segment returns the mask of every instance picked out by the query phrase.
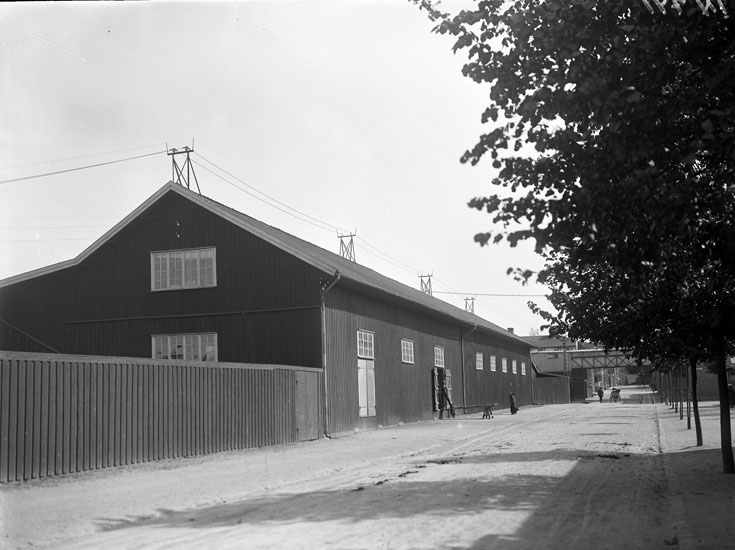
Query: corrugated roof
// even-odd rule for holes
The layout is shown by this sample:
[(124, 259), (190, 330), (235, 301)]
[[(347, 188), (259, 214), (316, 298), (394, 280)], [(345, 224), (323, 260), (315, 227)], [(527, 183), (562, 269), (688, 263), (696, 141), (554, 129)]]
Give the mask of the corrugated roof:
[(5, 286), (78, 264), (123, 228), (157, 200), (167, 193), (173, 191), (300, 259), (329, 275), (339, 272), (341, 277), (382, 293), (390, 295), (468, 325), (477, 327), (530, 347), (533, 345), (526, 340), (487, 320), (383, 275), (367, 267), (358, 264), (258, 220), (211, 199), (198, 194), (170, 181), (161, 188), (129, 215), (74, 259), (6, 279), (0, 282), (0, 287)]

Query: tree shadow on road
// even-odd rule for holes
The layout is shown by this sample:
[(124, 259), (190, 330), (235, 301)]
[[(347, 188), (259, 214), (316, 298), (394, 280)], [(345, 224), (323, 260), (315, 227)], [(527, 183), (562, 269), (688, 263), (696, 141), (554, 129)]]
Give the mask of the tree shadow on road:
[[(564, 526), (564, 530), (577, 529), (584, 547), (587, 529), (600, 529), (610, 523), (605, 514), (618, 491), (617, 480), (636, 477), (642, 491), (658, 494), (666, 494), (660, 455), (601, 454), (569, 449), (544, 452), (516, 452), (481, 453), (417, 462), (398, 474), (394, 473), (368, 483), (347, 483), (336, 488), (299, 492), (284, 491), (231, 502), (184, 510), (159, 510), (157, 516), (99, 520), (100, 530), (105, 531), (142, 527), (209, 529), (249, 525), (255, 527), (281, 527), (292, 524), (337, 522), (341, 525), (366, 521), (436, 517), (443, 519), (477, 517), (486, 522), (477, 526), (479, 538), (468, 546), (450, 545), (451, 550), (498, 548), (505, 550), (524, 550), (543, 541), (549, 532)], [(491, 518), (516, 512), (524, 519), (511, 529), (502, 525), (494, 526)], [(644, 512), (622, 502), (631, 518)], [(601, 495), (598, 499), (590, 498), (596, 491)], [(599, 518), (590, 524), (589, 516)], [(646, 513), (652, 513), (646, 504)]]

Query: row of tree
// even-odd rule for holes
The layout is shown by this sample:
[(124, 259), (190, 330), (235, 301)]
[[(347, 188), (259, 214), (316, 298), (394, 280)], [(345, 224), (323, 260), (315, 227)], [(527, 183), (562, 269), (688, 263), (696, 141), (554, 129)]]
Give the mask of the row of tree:
[[(470, 206), (490, 213), (494, 230), (474, 237), (480, 243), (531, 239), (546, 265), (538, 274), (519, 268), (514, 273), (521, 278), (535, 277), (549, 288), (555, 314), (539, 310), (555, 333), (588, 340), (663, 364), (713, 361), (718, 369), (723, 470), (735, 473), (730, 432), (730, 413), (727, 397), (726, 359), (735, 335), (735, 20), (719, 15), (704, 16), (694, 4), (681, 13), (650, 13), (642, 3), (624, 0), (483, 0), (475, 8), (452, 15), (444, 13), (428, 0), (415, 0), (437, 23), (436, 32), (455, 35), (454, 50), (467, 53), (464, 75), (489, 86), (489, 103), (481, 119), (491, 127), (460, 159), (475, 165), (489, 155), (497, 172), (493, 194), (472, 199)], [(727, 0), (727, 11), (735, 14), (735, 0)]]

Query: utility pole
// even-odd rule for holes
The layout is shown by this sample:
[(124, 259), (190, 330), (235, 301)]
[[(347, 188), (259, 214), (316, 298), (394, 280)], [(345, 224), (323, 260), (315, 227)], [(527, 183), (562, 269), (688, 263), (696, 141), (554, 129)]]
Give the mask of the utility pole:
[[(354, 244), (353, 237), (356, 237), (356, 232), (345, 235), (338, 234), (338, 238), (340, 239), (340, 256), (349, 260), (356, 263)], [(344, 239), (348, 239), (346, 238), (350, 239), (346, 244)]]
[[(192, 176), (198, 192), (201, 196), (201, 192), (190, 158), (190, 153), (194, 151), (193, 144), (190, 149), (187, 145), (182, 149), (170, 148), (172, 149), (167, 149), (167, 155), (172, 157), (172, 181), (189, 189)], [(185, 155), (185, 159), (181, 165), (177, 162), (176, 155)]]
[(420, 291), (432, 296), (432, 289), (431, 280), (432, 274), (428, 274), (426, 275), (419, 275), (419, 276), (421, 282)]

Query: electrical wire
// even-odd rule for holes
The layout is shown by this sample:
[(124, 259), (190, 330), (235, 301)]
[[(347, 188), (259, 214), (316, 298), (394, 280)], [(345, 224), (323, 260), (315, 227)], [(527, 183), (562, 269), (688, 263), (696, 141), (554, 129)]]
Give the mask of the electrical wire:
[(150, 144), (150, 145), (121, 149), (99, 153), (88, 154), (60, 159), (43, 161), (32, 163), (0, 167), (0, 170), (5, 170), (21, 168), (33, 166), (38, 166), (42, 165), (81, 159), (115, 154), (128, 152), (143, 149), (160, 146), (160, 144)]
[[(198, 162), (193, 161), (195, 165), (200, 167), (230, 185), (256, 199), (286, 214), (324, 230), (334, 231), (335, 227), (326, 224), (315, 218), (301, 213), (293, 208), (293, 212), (292, 212), (268, 202), (267, 200), (245, 189), (221, 175), (210, 169), (206, 166)], [(252, 187), (233, 176), (232, 177), (247, 186)], [(307, 218), (300, 217), (299, 214), (306, 217)], [(226, 171), (222, 170), (223, 172), (227, 173)]]
[(4, 180), (0, 180), (0, 184), (4, 184), (50, 176), (81, 170), (118, 163), (157, 155), (166, 152), (165, 150), (121, 159), (120, 159), (89, 165), (82, 166), (73, 168), (28, 176)]
[[(320, 225), (330, 230), (347, 232), (338, 227), (327, 223), (290, 206), (267, 194), (237, 177), (210, 160), (195, 152), (194, 154), (199, 157), (225, 174), (268, 199), (283, 208), (279, 208), (278, 206), (270, 205), (287, 214), (290, 213), (282, 209), (284, 208), (291, 211)], [(195, 163), (211, 173), (215, 173), (198, 163)], [(258, 199), (264, 202), (267, 202), (262, 199)]]
[(545, 294), (522, 294), (500, 293), (485, 293), (463, 292), (437, 291), (434, 293), (444, 294), (448, 294), (470, 296), (476, 296), (499, 297), (545, 297), (549, 295)]

